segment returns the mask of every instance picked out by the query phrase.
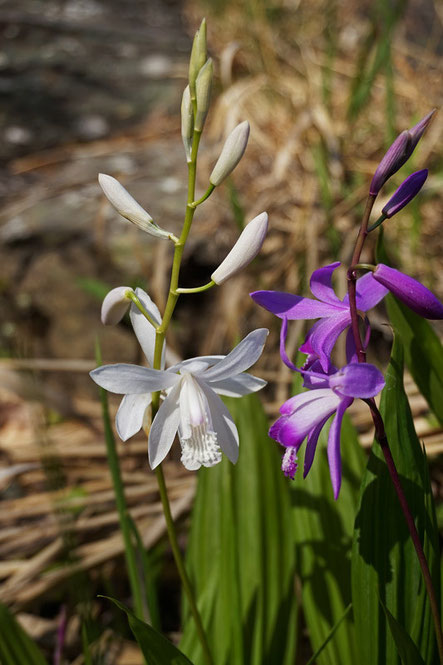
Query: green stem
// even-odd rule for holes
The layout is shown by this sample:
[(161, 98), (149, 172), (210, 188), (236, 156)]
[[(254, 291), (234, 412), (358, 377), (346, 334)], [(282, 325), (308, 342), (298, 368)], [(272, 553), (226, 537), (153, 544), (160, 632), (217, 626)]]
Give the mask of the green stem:
[(158, 328), (158, 323), (153, 319), (144, 307), (134, 292), (129, 290), (126, 293), (126, 297), (132, 300), (138, 309), (151, 324), (154, 328)]
[[(131, 537), (131, 526), (124, 492), (124, 488), (120, 471), (119, 461), (109, 413), (107, 393), (104, 389), (100, 388), (100, 394), (102, 409), (107, 456), (109, 468), (110, 468), (114, 492), (121, 530), (124, 544), (126, 564), (134, 605), (135, 614), (140, 620), (144, 620), (143, 603), (135, 553)], [(102, 363), (100, 348), (97, 341), (96, 348), (96, 360), (99, 367)]]
[(377, 220), (377, 221), (370, 226), (368, 227), (367, 232), (368, 233), (372, 232), (374, 230), (384, 222), (384, 221), (389, 218), (386, 215), (382, 214)]
[(204, 658), (207, 665), (213, 665), (213, 661), (199, 611), (194, 596), (191, 584), (188, 576), (185, 567), (178, 543), (173, 519), (170, 508), (163, 471), (160, 464), (155, 470), (156, 475), (165, 518), (171, 547), (177, 568), (181, 578), (183, 588), (190, 605), (190, 609), (195, 621), (197, 633), (202, 646)]
[(190, 205), (194, 208), (195, 208), (206, 200), (211, 195), (215, 188), (215, 187), (216, 186), (211, 183), (208, 188), (204, 195), (199, 199), (197, 201), (193, 201)]
[(204, 285), (199, 287), (185, 288), (177, 288), (177, 293), (181, 294), (185, 293), (189, 294), (203, 292), (211, 288), (216, 285), (214, 281), (212, 279), (210, 282)]
[[(175, 246), (168, 297), (161, 325), (156, 327), (156, 333), (153, 368), (160, 369), (162, 352), (166, 333), (179, 296), (178, 285), (181, 262), (184, 248), (191, 226), (196, 207), (192, 205), (194, 201), (196, 180), (197, 155), (201, 135), (201, 131), (195, 130), (193, 136), (193, 141), (191, 153), (191, 160), (188, 164), (188, 190), (186, 210), (182, 231), (179, 239)], [(197, 634), (201, 644), (206, 665), (213, 665), (213, 661), (201, 618), (190, 582), (178, 544), (174, 523), (171, 512), (161, 463), (155, 470), (157, 479), (171, 547), (184, 591), (187, 597), (192, 615), (195, 621)], [(160, 391), (152, 394), (152, 418), (153, 420), (160, 406)]]

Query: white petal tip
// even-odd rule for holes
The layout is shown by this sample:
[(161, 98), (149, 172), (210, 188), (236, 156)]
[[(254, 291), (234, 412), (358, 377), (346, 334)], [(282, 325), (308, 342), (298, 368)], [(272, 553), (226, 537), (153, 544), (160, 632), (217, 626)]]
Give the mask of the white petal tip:
[(104, 325), (115, 325), (120, 322), (129, 308), (131, 301), (127, 294), (134, 291), (131, 287), (121, 286), (113, 289), (107, 294), (103, 301), (101, 311), (101, 320)]

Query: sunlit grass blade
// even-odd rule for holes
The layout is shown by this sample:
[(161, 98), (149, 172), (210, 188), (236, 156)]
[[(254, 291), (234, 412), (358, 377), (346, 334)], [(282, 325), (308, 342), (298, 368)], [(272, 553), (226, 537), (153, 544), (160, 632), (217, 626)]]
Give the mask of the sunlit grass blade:
[[(187, 555), (188, 568), (199, 598), (202, 615), (217, 665), (240, 663), (244, 665), (292, 665), (295, 657), (297, 620), (294, 584), (295, 563), (288, 488), (286, 480), (280, 470), (280, 459), (275, 445), (267, 436), (268, 422), (257, 396), (251, 395), (238, 400), (227, 399), (226, 403), (236, 422), (240, 437), (240, 455), (238, 463), (234, 467), (226, 458), (214, 468), (200, 470), (196, 500), (192, 516), (191, 532)], [(197, 663), (201, 662), (200, 648), (196, 642), (192, 620), (186, 622), (181, 648)]]
[[(374, 441), (361, 489), (360, 504), (356, 522), (352, 561), (352, 592), (355, 624), (361, 665), (399, 665), (400, 661), (387, 619), (379, 602), (379, 598), (416, 644), (425, 663), (429, 665), (433, 663), (435, 640), (431, 614), (419, 563), (389, 474), (379, 444)], [(396, 337), (380, 407), (392, 453), (408, 503), (412, 511), (430, 568), (437, 596), (440, 592), (438, 532), (425, 454), (416, 435), (410, 409), (403, 385), (403, 353), (400, 340)]]

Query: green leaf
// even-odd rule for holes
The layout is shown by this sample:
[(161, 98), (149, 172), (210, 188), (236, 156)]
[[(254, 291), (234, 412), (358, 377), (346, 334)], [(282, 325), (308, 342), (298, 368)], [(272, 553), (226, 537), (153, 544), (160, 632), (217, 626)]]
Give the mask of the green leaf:
[[(234, 466), (225, 458), (215, 468), (199, 470), (197, 494), (192, 516), (190, 539), (187, 554), (187, 566), (197, 597), (211, 648), (216, 657), (217, 665), (237, 664), (246, 665), (290, 665), (294, 664), (297, 633), (297, 610), (294, 588), (295, 565), (288, 483), (281, 472), (279, 450), (267, 435), (269, 424), (257, 395), (250, 395), (240, 399), (226, 399), (226, 403), (237, 425), (240, 439), (240, 454), (238, 463)], [(195, 662), (202, 663), (201, 650), (196, 638), (194, 625), (191, 619), (185, 623), (181, 647)]]
[(21, 627), (17, 621), (5, 605), (0, 604), (0, 663), (3, 665), (47, 665), (47, 661), (35, 643)]
[[(404, 349), (406, 364), (417, 386), (441, 424), (443, 424), (443, 348), (437, 335), (429, 322), (412, 311), (390, 294), (385, 297), (385, 302), (390, 320), (396, 333), (401, 339)], [(383, 233), (382, 228), (378, 238), (376, 255), (377, 261), (390, 265), (389, 260), (383, 246)]]
[(340, 626), (347, 616), (352, 608), (352, 604), (349, 604), (341, 618), (340, 618), (332, 629), (327, 637), (323, 643), (309, 660), (307, 665), (314, 665), (316, 664), (321, 653), (332, 639)]
[(306, 479), (302, 477), (304, 446), (299, 457), (299, 468), (291, 488), (291, 496), (293, 508), (293, 528), (297, 546), (297, 568), (302, 584), (302, 604), (313, 652), (321, 652), (316, 660), (317, 665), (354, 665), (359, 662), (359, 651), (355, 638), (352, 613), (347, 614), (331, 640), (321, 649), (334, 629), (343, 617), (351, 601), (350, 557), (355, 517), (358, 501), (359, 489), (367, 458), (359, 444), (355, 429), (346, 416), (342, 424), (341, 447), (343, 478), (339, 499), (334, 501), (326, 452), (327, 436), (327, 426), (320, 435), (314, 463)]
[(130, 610), (117, 600), (113, 598), (105, 596), (100, 596), (109, 599), (120, 609), (126, 613), (129, 625), (138, 644), (139, 645), (148, 665), (192, 665), (191, 661), (166, 638), (155, 630), (148, 624), (137, 618)]
[(424, 662), (415, 644), (409, 635), (401, 625), (394, 617), (380, 600), (381, 605), (386, 615), (391, 633), (397, 647), (397, 649), (403, 665), (424, 665)]
[[(433, 663), (435, 641), (431, 614), (419, 563), (379, 444), (374, 441), (361, 489), (359, 510), (356, 519), (352, 561), (352, 591), (355, 625), (361, 665), (399, 665), (399, 658), (387, 619), (380, 604), (379, 599), (399, 621), (417, 646), (425, 662), (429, 665)], [(440, 592), (438, 533), (426, 457), (415, 432), (413, 420), (403, 385), (403, 352), (400, 340), (396, 336), (380, 406), (392, 455), (428, 561), (437, 597)]]

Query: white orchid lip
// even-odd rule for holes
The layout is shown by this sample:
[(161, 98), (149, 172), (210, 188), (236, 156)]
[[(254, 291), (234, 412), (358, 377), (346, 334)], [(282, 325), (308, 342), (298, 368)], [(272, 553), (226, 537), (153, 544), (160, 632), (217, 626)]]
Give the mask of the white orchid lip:
[(234, 464), (238, 458), (239, 437), (236, 427), (219, 394), (237, 397), (260, 390), (267, 382), (244, 372), (256, 362), (261, 355), (268, 333), (268, 329), (258, 329), (248, 334), (227, 356), (204, 356), (184, 361), (165, 371), (125, 364), (103, 366), (92, 371), (90, 375), (97, 384), (109, 391), (126, 395), (117, 414), (117, 431), (126, 440), (141, 428), (144, 412), (150, 402), (150, 393), (161, 389), (165, 397), (152, 423), (148, 440), (149, 461), (152, 468), (158, 466), (168, 454), (177, 433), (182, 447), (182, 462), (187, 469), (194, 470), (202, 466), (213, 466), (219, 462), (223, 452)]
[(245, 227), (234, 246), (216, 270), (212, 273), (211, 278), (217, 285), (220, 285), (228, 279), (240, 271), (254, 259), (262, 247), (268, 228), (268, 216), (266, 212), (263, 212), (248, 223)]
[(241, 159), (246, 149), (248, 141), (250, 129), (248, 121), (244, 121), (235, 127), (233, 131), (230, 133), (225, 142), (220, 155), (214, 167), (209, 180), (212, 185), (217, 186), (221, 184), (225, 179), (235, 168)]
[(128, 292), (134, 292), (131, 287), (121, 286), (113, 289), (106, 295), (103, 301), (101, 311), (101, 320), (104, 325), (115, 325), (120, 322), (130, 306), (132, 301), (128, 296)]
[(150, 215), (114, 177), (101, 173), (98, 176), (99, 183), (105, 195), (110, 203), (121, 216), (133, 223), (142, 230), (156, 237), (168, 239), (174, 236), (171, 233), (162, 229), (155, 223)]

